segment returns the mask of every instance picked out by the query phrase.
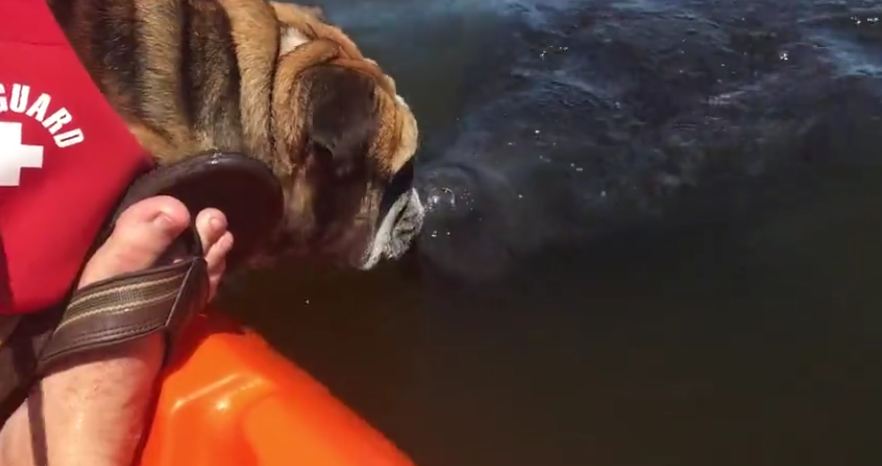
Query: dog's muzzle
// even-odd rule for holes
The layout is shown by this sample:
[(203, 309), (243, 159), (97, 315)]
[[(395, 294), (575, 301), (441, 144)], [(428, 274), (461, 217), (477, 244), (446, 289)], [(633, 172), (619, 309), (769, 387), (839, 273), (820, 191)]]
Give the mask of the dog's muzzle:
[(396, 199), (382, 219), (370, 247), (366, 253), (365, 259), (359, 268), (363, 270), (371, 269), (382, 259), (394, 260), (400, 258), (410, 247), (413, 241), (422, 228), (425, 214), (425, 209), (415, 189), (412, 188)]

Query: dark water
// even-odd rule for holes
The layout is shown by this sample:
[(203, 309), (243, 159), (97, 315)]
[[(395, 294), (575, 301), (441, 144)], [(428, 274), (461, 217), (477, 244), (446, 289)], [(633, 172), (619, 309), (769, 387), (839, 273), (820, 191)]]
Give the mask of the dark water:
[(878, 1), (696, 0), (692, 1), (488, 0), (478, 1), (334, 0), (325, 3), (329, 17), (343, 26), (394, 75), (422, 125), (419, 184), (432, 209), (416, 254), (366, 275), (325, 270), (303, 264), (288, 264), (233, 281), (225, 302), (425, 466), (880, 465), (882, 458), (882, 5)]

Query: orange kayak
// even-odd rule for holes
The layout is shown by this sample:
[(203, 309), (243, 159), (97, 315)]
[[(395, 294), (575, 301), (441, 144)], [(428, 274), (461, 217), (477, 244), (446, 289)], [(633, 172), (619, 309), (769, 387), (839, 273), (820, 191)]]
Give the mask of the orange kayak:
[(147, 440), (139, 464), (143, 466), (292, 466), (413, 466), (413, 462), (391, 442), (336, 398), (314, 378), (275, 351), (261, 336), (223, 315), (211, 311), (197, 316), (182, 336), (182, 341), (164, 378)]

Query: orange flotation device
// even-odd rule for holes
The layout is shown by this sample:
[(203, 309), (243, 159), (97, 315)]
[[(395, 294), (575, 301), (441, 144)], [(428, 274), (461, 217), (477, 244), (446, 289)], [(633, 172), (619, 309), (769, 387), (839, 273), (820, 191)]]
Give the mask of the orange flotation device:
[(212, 309), (195, 317), (182, 336), (182, 341), (164, 376), (149, 434), (139, 462), (140, 466), (292, 466), (413, 466), (413, 462), (390, 441), (332, 395), (326, 388), (304, 371), (278, 353), (259, 335)]

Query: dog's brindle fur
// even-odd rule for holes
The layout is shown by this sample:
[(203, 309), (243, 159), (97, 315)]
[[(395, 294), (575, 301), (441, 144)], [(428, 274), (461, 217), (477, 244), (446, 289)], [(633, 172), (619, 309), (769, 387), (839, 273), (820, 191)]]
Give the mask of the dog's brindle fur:
[[(407, 179), (417, 142), (417, 124), (410, 110), (396, 93), (394, 81), (363, 55), (341, 30), (326, 23), (317, 9), (255, 0), (48, 0), (50, 7), (91, 76), (143, 146), (162, 164), (212, 150), (243, 152), (268, 164), (284, 185), (287, 205), (283, 230), (268, 248), (270, 253), (326, 254), (363, 269), (376, 263), (380, 224), (387, 215), (394, 214), (396, 223), (383, 231), (413, 236), (419, 228), (422, 209)], [(390, 214), (389, 188), (410, 197), (407, 205), (396, 203), (398, 211)], [(413, 216), (410, 227), (398, 228), (402, 214)]]

